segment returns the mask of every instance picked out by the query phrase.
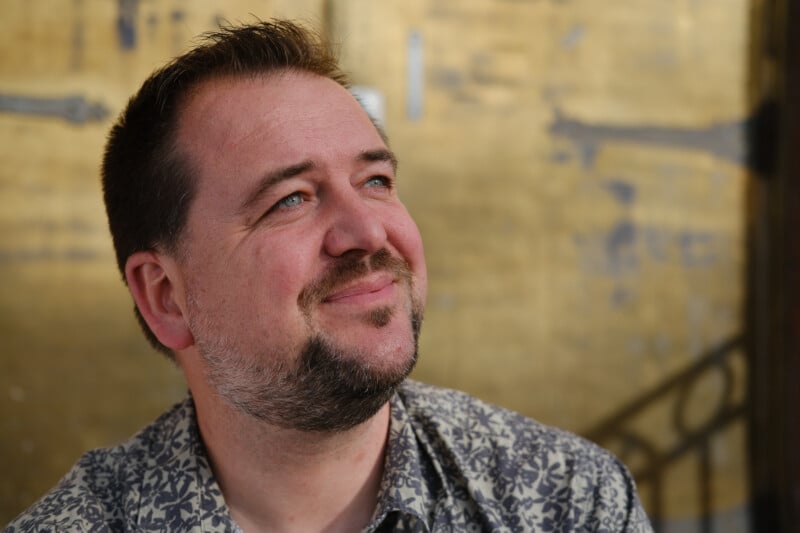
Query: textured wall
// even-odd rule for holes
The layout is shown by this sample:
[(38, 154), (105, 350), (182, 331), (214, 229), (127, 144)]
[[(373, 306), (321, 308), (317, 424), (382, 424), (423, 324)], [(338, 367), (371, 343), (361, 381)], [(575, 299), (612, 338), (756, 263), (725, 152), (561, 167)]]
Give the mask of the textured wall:
[[(343, 61), (357, 83), (378, 89), (385, 97), (385, 124), (400, 159), (400, 189), (425, 238), (431, 285), (417, 378), (463, 389), (561, 427), (584, 433), (739, 334), (742, 293), (744, 157), (742, 126), (746, 118), (748, 3), (744, 0), (673, 1), (621, 0), (597, 6), (596, 0), (229, 1), (41, 0), (6, 1), (0, 27), (0, 252), (0, 471), (0, 523), (11, 517), (57, 479), (84, 449), (121, 440), (184, 392), (178, 373), (145, 346), (132, 319), (129, 301), (115, 268), (102, 210), (97, 169), (105, 133), (126, 100), (151, 69), (186, 47), (191, 37), (224, 19), (297, 15), (323, 25), (341, 44)], [(673, 423), (676, 393), (667, 393), (629, 424), (665, 448), (682, 441), (681, 426), (701, 426), (721, 397), (742, 400), (745, 371), (734, 344), (729, 374), (706, 374), (684, 399), (683, 425)], [(710, 439), (712, 509), (724, 517), (745, 503), (743, 422), (734, 420)], [(663, 513), (674, 521), (699, 513), (696, 456), (691, 451), (674, 459), (665, 475)]]
[[(547, 422), (582, 432), (596, 428), (600, 421), (646, 395), (657, 393), (642, 411), (622, 425), (650, 441), (630, 456), (631, 467), (646, 472), (649, 455), (664, 460), (658, 482), (641, 486), (648, 504), (660, 489), (662, 514), (675, 520), (697, 515), (703, 507), (717, 512), (726, 532), (743, 527), (741, 507), (745, 501), (743, 400), (745, 371), (739, 344), (743, 252), (744, 128), (747, 117), (747, 57), (748, 5), (742, 1), (673, 2), (619, 1), (593, 9), (593, 2), (417, 1), (397, 2), (342, 1), (331, 15), (332, 33), (344, 39), (344, 58), (359, 83), (378, 87), (387, 95), (386, 124), (402, 160), (401, 185), (426, 239), (432, 283), (418, 377), (469, 390)], [(632, 442), (605, 441), (622, 454)], [(422, 70), (422, 91), (412, 80)]]

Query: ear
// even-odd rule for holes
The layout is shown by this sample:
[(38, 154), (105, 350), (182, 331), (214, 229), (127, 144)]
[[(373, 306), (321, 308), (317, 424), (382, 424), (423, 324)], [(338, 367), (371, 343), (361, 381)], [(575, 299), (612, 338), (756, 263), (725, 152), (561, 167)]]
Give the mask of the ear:
[(194, 342), (184, 311), (178, 300), (179, 296), (178, 271), (173, 260), (154, 251), (143, 251), (132, 254), (126, 261), (125, 274), (130, 291), (139, 310), (152, 332), (161, 343), (170, 349), (179, 350), (191, 346)]

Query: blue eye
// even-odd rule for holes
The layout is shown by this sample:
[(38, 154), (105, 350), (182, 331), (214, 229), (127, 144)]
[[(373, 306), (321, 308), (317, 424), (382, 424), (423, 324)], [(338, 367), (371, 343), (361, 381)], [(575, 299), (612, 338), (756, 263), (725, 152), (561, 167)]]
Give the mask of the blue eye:
[(285, 197), (279, 201), (276, 205), (277, 208), (289, 208), (294, 207), (302, 203), (303, 199), (300, 193), (294, 193)]
[(384, 176), (374, 176), (365, 182), (365, 186), (372, 187), (385, 187), (389, 188), (391, 185), (391, 180)]

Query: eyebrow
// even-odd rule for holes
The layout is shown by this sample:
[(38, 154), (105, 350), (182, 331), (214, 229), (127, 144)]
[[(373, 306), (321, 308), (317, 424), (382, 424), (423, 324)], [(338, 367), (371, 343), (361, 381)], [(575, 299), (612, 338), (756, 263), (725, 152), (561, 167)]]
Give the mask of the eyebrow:
[(396, 157), (393, 152), (387, 149), (377, 149), (373, 150), (368, 150), (360, 153), (358, 159), (362, 161), (371, 162), (386, 162), (390, 163), (394, 172), (397, 171), (398, 162)]
[[(239, 208), (240, 212), (245, 212), (258, 202), (261, 197), (270, 189), (279, 183), (307, 172), (316, 168), (317, 165), (311, 160), (307, 160), (299, 163), (277, 169), (266, 174), (252, 189), (246, 197)], [(378, 149), (361, 151), (356, 160), (366, 162), (388, 162), (395, 173), (398, 163), (395, 154), (387, 149), (380, 148)]]
[(302, 162), (275, 170), (266, 174), (255, 186), (248, 195), (240, 207), (240, 212), (245, 212), (255, 204), (272, 187), (281, 182), (309, 171), (315, 168), (315, 164), (310, 159)]

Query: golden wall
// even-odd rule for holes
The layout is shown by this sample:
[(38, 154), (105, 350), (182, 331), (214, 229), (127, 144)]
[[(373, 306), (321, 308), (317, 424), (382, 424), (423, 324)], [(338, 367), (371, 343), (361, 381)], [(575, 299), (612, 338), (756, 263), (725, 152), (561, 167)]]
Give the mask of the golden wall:
[(121, 441), (186, 392), (178, 372), (145, 344), (132, 317), (131, 302), (117, 273), (102, 207), (98, 170), (106, 130), (149, 71), (190, 46), (192, 37), (221, 22), (285, 16), (306, 19), (340, 42), (343, 62), (356, 84), (378, 90), (384, 99), (384, 123), (400, 160), (400, 191), (425, 238), (431, 287), (416, 378), (468, 391), (546, 422), (594, 437), (617, 452), (642, 479), (642, 498), (670, 524), (692, 522), (705, 509), (738, 528), (746, 505), (744, 421), (741, 415), (746, 371), (739, 346), (743, 289), (744, 125), (747, 118), (747, 54), (750, 7), (746, 0), (618, 0), (614, 2), (538, 0), (249, 0), (5, 0), (0, 25), (0, 467), (0, 523), (5, 523), (55, 482), (84, 450)]

